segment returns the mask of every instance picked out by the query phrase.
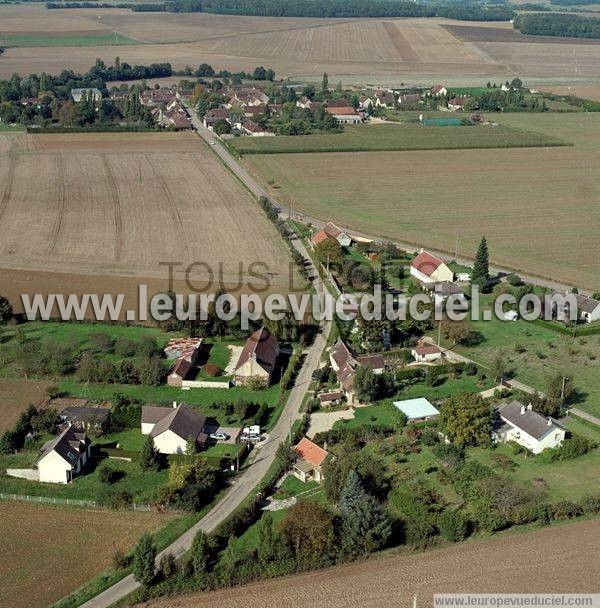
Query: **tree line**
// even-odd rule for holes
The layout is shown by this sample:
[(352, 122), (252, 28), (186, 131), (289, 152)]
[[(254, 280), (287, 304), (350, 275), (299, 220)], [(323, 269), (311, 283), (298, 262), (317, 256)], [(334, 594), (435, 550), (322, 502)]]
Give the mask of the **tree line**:
[(541, 14), (523, 14), (516, 17), (514, 21), (514, 28), (524, 34), (584, 38), (600, 38), (600, 18), (594, 18), (582, 17), (577, 15), (553, 13)]

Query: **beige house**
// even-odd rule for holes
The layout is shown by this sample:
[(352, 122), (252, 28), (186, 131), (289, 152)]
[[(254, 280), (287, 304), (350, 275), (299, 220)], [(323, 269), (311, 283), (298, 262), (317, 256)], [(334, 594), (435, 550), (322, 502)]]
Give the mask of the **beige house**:
[(276, 361), (279, 354), (279, 347), (277, 339), (266, 328), (262, 327), (251, 335), (247, 340), (240, 355), (235, 367), (234, 376), (236, 384), (246, 384), (250, 378), (258, 377), (263, 380), (265, 385), (270, 384), (275, 368)]
[(454, 273), (445, 262), (436, 256), (425, 251), (426, 250), (422, 250), (412, 261), (410, 265), (410, 274), (419, 281), (425, 285), (446, 282), (453, 282), (454, 278)]
[(307, 438), (302, 438), (300, 442), (294, 447), (297, 457), (292, 470), (294, 475), (303, 482), (314, 481), (321, 483), (323, 479), (322, 466), (329, 454), (328, 452)]
[(174, 402), (172, 408), (166, 407), (145, 406), (142, 408), (141, 429), (142, 435), (149, 435), (153, 438), (155, 447), (160, 454), (184, 454), (188, 441), (191, 437), (196, 443), (197, 448), (204, 449), (208, 440), (208, 434), (205, 429), (206, 423), (206, 418), (188, 405)]
[(36, 463), (39, 474), (39, 481), (53, 483), (70, 483), (75, 476), (81, 472), (90, 455), (90, 441), (85, 432), (70, 424), (61, 434), (44, 445), (40, 456)]
[(416, 347), (411, 348), (411, 355), (417, 363), (432, 363), (441, 360), (443, 356), (442, 350), (437, 346), (426, 342), (421, 339)]

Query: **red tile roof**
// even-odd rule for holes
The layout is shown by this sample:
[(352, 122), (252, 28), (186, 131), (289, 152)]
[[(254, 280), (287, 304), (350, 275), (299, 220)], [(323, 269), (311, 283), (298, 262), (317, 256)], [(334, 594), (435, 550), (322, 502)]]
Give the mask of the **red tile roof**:
[(314, 234), (312, 238), (312, 242), (316, 245), (330, 238), (335, 238), (333, 237), (332, 237), (323, 230), (320, 230)]
[(423, 250), (417, 257), (412, 260), (411, 265), (414, 268), (429, 277), (444, 261), (431, 254)]
[(313, 442), (306, 438), (302, 438), (300, 442), (294, 448), (299, 457), (316, 467), (320, 467), (328, 455), (328, 452)]

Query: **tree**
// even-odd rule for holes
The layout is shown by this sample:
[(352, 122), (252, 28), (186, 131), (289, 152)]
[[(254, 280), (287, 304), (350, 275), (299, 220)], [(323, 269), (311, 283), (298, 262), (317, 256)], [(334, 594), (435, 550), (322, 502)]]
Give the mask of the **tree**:
[(134, 552), (133, 561), (133, 573), (136, 580), (144, 586), (148, 586), (154, 578), (155, 572), (155, 567), (156, 549), (150, 535), (146, 533), (140, 539)]
[(154, 439), (148, 434), (144, 443), (140, 457), (140, 467), (143, 471), (158, 470), (160, 464), (159, 455), (154, 445)]
[(327, 266), (338, 263), (342, 257), (342, 251), (341, 246), (337, 240), (333, 238), (327, 238), (319, 243), (314, 247), (315, 254), (321, 263)]
[(468, 343), (473, 338), (474, 332), (471, 324), (466, 320), (454, 321), (445, 316), (444, 317), (441, 322), (441, 328), (447, 338), (456, 344), (461, 344)]
[(492, 427), (492, 410), (477, 393), (462, 393), (451, 397), (443, 404), (440, 415), (440, 426), (452, 443), (460, 447), (482, 445), (489, 444)]
[(364, 490), (357, 472), (353, 470), (349, 474), (340, 498), (339, 506), (342, 517), (342, 534), (341, 538), (342, 550), (345, 554), (355, 556), (367, 554), (384, 547), (391, 535), (391, 523), (389, 518), (378, 501)]
[(200, 577), (208, 572), (212, 555), (212, 548), (206, 534), (201, 530), (199, 530), (194, 537), (190, 551), (190, 560), (195, 576)]
[(3, 296), (0, 295), (0, 324), (5, 324), (12, 320), (14, 315), (12, 306), (9, 300)]
[(257, 554), (259, 560), (262, 565), (265, 565), (274, 560), (277, 556), (280, 542), (274, 528), (273, 517), (271, 512), (265, 512), (258, 525), (258, 532), (259, 540)]
[(375, 401), (379, 396), (380, 389), (378, 377), (370, 366), (361, 365), (356, 368), (353, 383), (353, 388), (356, 395), (359, 400), (365, 402)]
[(486, 237), (483, 236), (478, 247), (473, 268), (471, 283), (477, 285), (481, 288), (484, 288), (487, 284), (489, 280), (489, 252)]
[(549, 406), (555, 410), (558, 410), (563, 404), (568, 402), (573, 392), (573, 387), (572, 378), (567, 377), (559, 371), (551, 374), (546, 377), (545, 390)]
[(320, 89), (321, 97), (325, 100), (328, 96), (329, 92), (328, 77), (327, 73), (323, 73), (323, 75)]
[(218, 135), (228, 134), (231, 133), (231, 126), (228, 121), (224, 119), (219, 119), (221, 120), (217, 120), (213, 126), (213, 131)]
[(490, 363), (489, 372), (492, 379), (496, 382), (501, 382), (506, 374), (507, 370), (506, 364), (504, 360), (504, 356), (503, 352), (499, 350), (494, 355)]

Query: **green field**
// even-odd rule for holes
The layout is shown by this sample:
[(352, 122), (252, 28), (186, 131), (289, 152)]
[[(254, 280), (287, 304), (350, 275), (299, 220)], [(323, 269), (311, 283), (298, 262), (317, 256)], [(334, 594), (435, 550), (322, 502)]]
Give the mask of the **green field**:
[(73, 35), (29, 34), (7, 34), (0, 36), (0, 46), (11, 47), (70, 47), (93, 46), (128, 45), (144, 44), (142, 42), (121, 34), (115, 33), (107, 33), (105, 34)]
[(569, 141), (519, 128), (504, 126), (481, 125), (477, 126), (425, 126), (418, 124), (377, 124), (373, 125), (347, 126), (342, 133), (257, 138), (247, 137), (231, 139), (230, 142), (240, 154), (265, 154), (288, 153), (381, 151), (508, 148), (559, 146), (570, 145)]
[(17, 132), (24, 131), (25, 127), (21, 125), (18, 125), (12, 126), (2, 122), (0, 122), (0, 132)]

